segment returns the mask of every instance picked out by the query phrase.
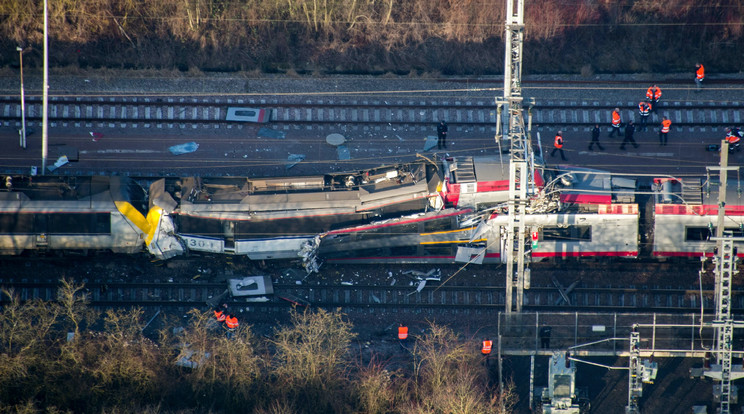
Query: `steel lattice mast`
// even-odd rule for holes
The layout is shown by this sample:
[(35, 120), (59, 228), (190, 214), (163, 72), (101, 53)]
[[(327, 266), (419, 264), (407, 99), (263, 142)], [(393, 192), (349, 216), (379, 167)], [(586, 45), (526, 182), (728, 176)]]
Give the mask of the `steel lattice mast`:
[[(524, 0), (506, 0), (505, 43), (504, 100), (508, 107), (509, 124), (507, 134), (510, 144), (509, 188), (507, 237), (504, 252), (506, 256), (506, 313), (521, 312), (523, 301), (523, 292), (525, 281), (525, 244), (526, 236), (525, 219), (528, 187), (531, 180), (532, 172), (530, 167), (532, 154), (531, 146), (526, 134), (522, 108), (523, 100), (521, 88), (522, 56), (524, 33)], [(515, 285), (516, 287), (516, 305), (513, 304)]]

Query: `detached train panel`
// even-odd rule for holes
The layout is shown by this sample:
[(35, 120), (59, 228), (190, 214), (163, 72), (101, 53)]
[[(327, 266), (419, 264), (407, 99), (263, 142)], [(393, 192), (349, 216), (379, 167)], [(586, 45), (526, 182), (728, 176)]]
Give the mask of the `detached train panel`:
[(64, 250), (68, 251), (107, 250), (117, 253), (135, 253), (143, 250), (148, 225), (144, 216), (146, 209), (146, 196), (142, 188), (127, 177), (46, 177), (6, 176), (5, 181), (5, 190), (0, 192), (0, 254), (16, 255), (26, 251), (43, 251)]
[[(659, 258), (711, 256), (713, 252), (714, 242), (709, 239), (715, 236), (718, 219), (718, 190), (721, 186), (713, 180), (703, 185), (699, 179), (682, 179), (660, 178), (655, 180), (655, 203), (653, 227), (654, 231), (653, 256)], [(724, 231), (731, 232), (736, 237), (744, 236), (744, 200), (740, 191), (732, 185), (727, 189), (725, 210)], [(739, 252), (744, 253), (744, 244), (736, 243)]]

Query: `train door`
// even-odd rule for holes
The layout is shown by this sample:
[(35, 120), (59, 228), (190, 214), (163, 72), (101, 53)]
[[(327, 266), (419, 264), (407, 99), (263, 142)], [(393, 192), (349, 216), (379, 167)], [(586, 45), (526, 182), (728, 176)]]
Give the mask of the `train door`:
[(235, 236), (236, 232), (237, 222), (233, 221), (223, 221), (224, 246), (224, 250), (227, 252), (235, 252)]
[(36, 214), (34, 217), (34, 231), (36, 247), (39, 248), (44, 248), (48, 246), (48, 239), (47, 237), (49, 225), (49, 214)]

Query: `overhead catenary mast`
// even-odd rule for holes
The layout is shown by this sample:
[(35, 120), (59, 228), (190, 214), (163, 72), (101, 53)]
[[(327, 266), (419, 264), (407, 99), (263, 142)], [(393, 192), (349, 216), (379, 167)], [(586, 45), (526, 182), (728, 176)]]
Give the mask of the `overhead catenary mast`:
[[(522, 56), (524, 33), (524, 0), (506, 0), (505, 45), (504, 98), (507, 108), (509, 121), (507, 134), (510, 147), (508, 221), (504, 251), (506, 258), (506, 284), (505, 307), (506, 313), (521, 312), (523, 301), (523, 290), (525, 286), (525, 244), (526, 236), (525, 219), (528, 189), (532, 174), (530, 166), (532, 154), (530, 142), (526, 134), (522, 108), (523, 100), (521, 88)], [(516, 304), (513, 303), (515, 286), (516, 288)]]

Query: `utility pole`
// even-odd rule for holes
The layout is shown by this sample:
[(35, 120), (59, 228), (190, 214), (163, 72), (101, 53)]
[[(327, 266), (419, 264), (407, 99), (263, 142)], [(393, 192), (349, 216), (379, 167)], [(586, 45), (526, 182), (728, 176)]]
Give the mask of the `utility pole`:
[(16, 47), (16, 49), (19, 53), (20, 73), (20, 82), (21, 104), (21, 122), (22, 124), (20, 132), (20, 144), (21, 148), (26, 149), (26, 135), (25, 106), (25, 96), (23, 74), (23, 58), (22, 58), (24, 49), (21, 47)]
[(737, 260), (735, 252), (734, 242), (744, 240), (744, 238), (734, 238), (732, 232), (725, 232), (725, 211), (727, 187), (727, 175), (729, 170), (738, 170), (738, 167), (728, 167), (728, 143), (723, 139), (720, 150), (721, 162), (720, 167), (708, 167), (708, 170), (719, 170), (720, 182), (718, 197), (718, 209), (716, 233), (712, 240), (716, 242), (716, 253), (714, 257), (716, 288), (715, 292), (716, 306), (716, 315), (711, 325), (715, 328), (716, 335), (713, 349), (716, 357), (716, 364), (704, 375), (720, 381), (720, 414), (730, 414), (732, 380), (744, 377), (744, 373), (733, 370), (732, 361), (732, 348), (733, 332), (735, 327), (741, 327), (741, 323), (737, 323), (731, 316), (732, 277), (738, 273), (736, 266)]
[[(506, 283), (505, 306), (506, 313), (521, 312), (523, 304), (523, 290), (525, 286), (525, 245), (526, 235), (525, 220), (527, 201), (527, 193), (532, 174), (530, 170), (531, 146), (526, 134), (522, 109), (523, 101), (521, 89), (522, 55), (524, 35), (524, 0), (506, 0), (504, 94), (503, 98), (508, 107), (509, 124), (507, 133), (510, 143), (508, 221), (504, 251), (506, 258)], [(516, 304), (512, 303), (516, 296)]]
[(48, 153), (48, 81), (48, 5), (48, 1), (44, 0), (44, 25), (43, 36), (44, 40), (43, 49), (43, 83), (42, 87), (43, 91), (42, 110), (42, 167), (41, 175), (46, 175), (46, 165)]

